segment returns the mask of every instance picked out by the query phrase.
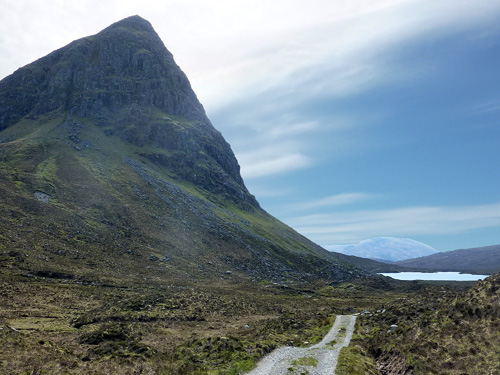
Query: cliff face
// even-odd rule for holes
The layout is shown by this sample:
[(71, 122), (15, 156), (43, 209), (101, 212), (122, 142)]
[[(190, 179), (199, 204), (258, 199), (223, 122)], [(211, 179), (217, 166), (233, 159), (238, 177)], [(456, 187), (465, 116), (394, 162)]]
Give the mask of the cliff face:
[(176, 64), (171, 53), (167, 50), (149, 22), (137, 16), (133, 16), (112, 25), (95, 35), (78, 40), (20, 69), (1, 82), (0, 89), (0, 130), (8, 128), (24, 118), (35, 120), (54, 111), (64, 112), (66, 119), (90, 118), (109, 136), (117, 136), (125, 141), (141, 147), (152, 146), (141, 155), (157, 164), (168, 167), (182, 178), (191, 181), (216, 194), (223, 194), (228, 199), (235, 198), (234, 202), (247, 208), (258, 207), (256, 200), (248, 192), (239, 173), (239, 166), (229, 146), (220, 133), (210, 123), (187, 78)]
[(17, 71), (3, 82), (3, 91), (10, 91), (9, 98), (2, 97), (1, 115), (0, 119), (5, 126), (27, 115), (36, 116), (62, 108), (73, 115), (99, 117), (104, 121), (127, 106), (133, 104), (145, 107), (153, 107), (171, 114), (208, 123), (203, 109), (192, 90), (188, 81), (150, 24), (139, 16), (134, 16), (113, 24), (96, 35), (80, 39)]

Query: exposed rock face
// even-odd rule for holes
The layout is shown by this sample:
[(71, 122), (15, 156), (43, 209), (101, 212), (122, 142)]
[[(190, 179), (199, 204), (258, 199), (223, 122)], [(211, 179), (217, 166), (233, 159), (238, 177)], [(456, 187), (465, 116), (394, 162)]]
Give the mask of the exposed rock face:
[(27, 115), (35, 116), (63, 108), (74, 115), (98, 117), (121, 111), (124, 105), (136, 104), (140, 106), (154, 107), (173, 115), (184, 117), (188, 119), (208, 122), (202, 106), (198, 101), (186, 77), (177, 65), (148, 21), (137, 16), (133, 16), (113, 24), (96, 35), (78, 40), (18, 70), (3, 82), (2, 92), (10, 91), (9, 97), (1, 97), (0, 120), (3, 128)]
[(229, 145), (209, 121), (186, 76), (175, 63), (172, 55), (165, 47), (149, 22), (138, 16), (133, 16), (113, 24), (96, 35), (78, 40), (20, 69), (0, 83), (0, 130), (7, 128), (27, 116), (32, 119), (56, 111), (64, 111), (68, 117), (92, 119), (105, 130), (107, 136), (115, 135), (130, 143), (143, 147), (150, 146), (157, 148), (157, 152), (145, 151), (142, 156), (172, 170), (182, 179), (190, 181), (215, 194), (220, 194), (246, 208), (258, 207), (258, 203), (245, 187), (239, 172), (240, 168)]

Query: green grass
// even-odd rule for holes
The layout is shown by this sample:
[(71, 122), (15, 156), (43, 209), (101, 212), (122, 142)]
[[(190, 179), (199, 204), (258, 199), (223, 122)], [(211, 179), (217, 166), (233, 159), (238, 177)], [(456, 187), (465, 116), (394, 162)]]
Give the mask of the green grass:
[(290, 375), (294, 374), (307, 375), (311, 372), (306, 368), (309, 367), (317, 367), (317, 366), (319, 362), (316, 358), (312, 357), (301, 357), (291, 362), (291, 366), (288, 368), (288, 372)]
[(317, 367), (318, 363), (319, 363), (318, 359), (317, 359), (313, 357), (301, 357), (296, 360), (292, 361), (292, 365), (295, 366), (306, 366)]
[(375, 359), (370, 356), (358, 345), (350, 345), (350, 346), (342, 348), (338, 359), (336, 373), (338, 375), (381, 375), (377, 368)]

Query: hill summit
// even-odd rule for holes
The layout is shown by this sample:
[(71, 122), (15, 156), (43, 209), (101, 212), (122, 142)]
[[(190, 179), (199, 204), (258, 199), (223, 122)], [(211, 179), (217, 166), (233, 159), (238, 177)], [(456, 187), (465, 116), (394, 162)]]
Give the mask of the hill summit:
[(209, 121), (189, 82), (149, 22), (134, 15), (112, 25), (95, 35), (79, 39), (20, 69), (0, 82), (0, 224), (3, 229), (0, 239), (0, 250), (4, 254), (0, 266), (35, 275), (86, 280), (94, 277), (183, 278), (200, 279), (239, 276), (275, 280), (318, 278), (341, 280), (363, 274), (352, 266), (303, 237), (262, 210), (254, 196), (249, 193), (240, 175), (238, 163), (229, 145)]

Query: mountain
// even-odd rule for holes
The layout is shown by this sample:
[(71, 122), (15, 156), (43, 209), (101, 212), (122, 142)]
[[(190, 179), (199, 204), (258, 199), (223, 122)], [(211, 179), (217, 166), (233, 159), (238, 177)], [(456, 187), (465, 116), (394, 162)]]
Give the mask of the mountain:
[(423, 243), (407, 238), (382, 237), (362, 241), (357, 244), (349, 245), (336, 245), (326, 246), (327, 249), (333, 251), (348, 255), (371, 259), (384, 262), (394, 262), (412, 258), (426, 256), (437, 253), (435, 249)]
[(400, 266), (425, 270), (442, 271), (452, 271), (468, 273), (491, 274), (500, 272), (500, 245), (494, 245), (485, 247), (455, 250), (444, 252), (416, 259), (410, 259), (395, 263)]
[(11, 272), (17, 270), (25, 275), (80, 280), (165, 279), (245, 278), (275, 280), (323, 278), (338, 281), (365, 274), (354, 266), (321, 248), (265, 212), (247, 189), (240, 175), (238, 163), (229, 145), (212, 125), (185, 76), (148, 21), (134, 15), (112, 25), (95, 35), (79, 39), (20, 69), (0, 82), (0, 246), (0, 267)]

